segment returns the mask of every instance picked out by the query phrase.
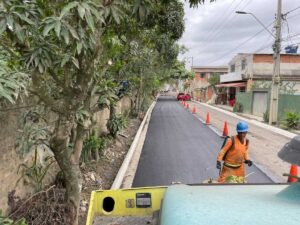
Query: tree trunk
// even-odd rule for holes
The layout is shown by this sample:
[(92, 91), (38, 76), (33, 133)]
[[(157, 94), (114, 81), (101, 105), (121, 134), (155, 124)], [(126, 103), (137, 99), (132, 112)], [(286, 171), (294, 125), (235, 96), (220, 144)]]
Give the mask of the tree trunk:
[(99, 149), (96, 149), (94, 150), (95, 154), (95, 158), (96, 162), (98, 162), (100, 158), (99, 155)]
[[(79, 166), (79, 160), (77, 152), (74, 150), (75, 155), (70, 151), (68, 147), (69, 143), (69, 139), (71, 134), (71, 130), (73, 126), (73, 119), (59, 118), (55, 128), (54, 135), (51, 139), (50, 142), (51, 149), (53, 150), (55, 158), (60, 168), (64, 175), (66, 186), (66, 200), (67, 212), (65, 216), (67, 224), (74, 225), (78, 225), (78, 214), (80, 201), (81, 181), (81, 174)], [(80, 145), (76, 137), (76, 142), (75, 145), (80, 148)]]

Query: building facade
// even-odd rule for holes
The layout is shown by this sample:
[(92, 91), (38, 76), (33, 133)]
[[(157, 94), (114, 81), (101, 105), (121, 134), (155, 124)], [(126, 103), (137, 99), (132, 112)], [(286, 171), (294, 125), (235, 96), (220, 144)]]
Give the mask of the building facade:
[(207, 101), (211, 99), (215, 93), (214, 92), (214, 88), (209, 84), (209, 80), (212, 75), (216, 75), (220, 76), (222, 74), (226, 73), (228, 70), (227, 66), (202, 66), (200, 67), (192, 67), (192, 70), (195, 74), (195, 78), (191, 81), (190, 81), (188, 90), (192, 95), (192, 96), (201, 101)]
[[(228, 104), (232, 103), (234, 104), (237, 93), (241, 92), (254, 91), (253, 99), (254, 98), (253, 104), (255, 104), (254, 108), (262, 108), (257, 114), (261, 115), (266, 110), (267, 100), (267, 96), (272, 84), (273, 68), (273, 54), (246, 54), (240, 53), (231, 60), (228, 65), (228, 72), (220, 76), (220, 83), (217, 87), (219, 91), (217, 103), (222, 104)], [(281, 93), (296, 94), (300, 94), (300, 55), (294, 54), (281, 54), (280, 76), (281, 82)]]

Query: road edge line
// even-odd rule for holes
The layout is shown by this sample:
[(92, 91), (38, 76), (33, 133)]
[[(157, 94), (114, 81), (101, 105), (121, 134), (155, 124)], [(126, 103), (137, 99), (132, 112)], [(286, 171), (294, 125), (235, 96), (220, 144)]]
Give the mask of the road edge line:
[(236, 114), (219, 108), (208, 104), (206, 103), (198, 102), (193, 100), (194, 103), (206, 106), (210, 108), (218, 111), (231, 116), (247, 122), (260, 127), (271, 131), (275, 133), (286, 137), (291, 139), (298, 135), (276, 127), (266, 124), (263, 123), (252, 119), (248, 119), (244, 117), (240, 116)]
[(135, 151), (136, 151), (141, 135), (142, 132), (145, 126), (147, 120), (150, 115), (151, 117), (151, 114), (153, 110), (155, 105), (156, 105), (156, 101), (154, 101), (149, 108), (139, 128), (131, 145), (121, 166), (110, 189), (113, 190), (122, 188), (121, 187), (127, 170), (128, 170), (129, 164), (130, 163)]

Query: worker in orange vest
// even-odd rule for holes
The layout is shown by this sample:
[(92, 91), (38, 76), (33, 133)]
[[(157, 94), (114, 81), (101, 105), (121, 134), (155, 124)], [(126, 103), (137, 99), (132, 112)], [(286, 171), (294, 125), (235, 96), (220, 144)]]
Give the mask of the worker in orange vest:
[[(252, 166), (252, 162), (249, 158), (248, 151), (249, 141), (246, 137), (248, 130), (248, 124), (245, 122), (239, 122), (236, 127), (237, 135), (232, 137), (228, 137), (226, 141), (220, 151), (217, 158), (217, 166), (216, 164), (217, 169), (221, 170), (220, 175), (218, 182), (225, 183), (227, 177), (232, 176), (240, 177), (245, 178), (245, 170), (244, 163), (248, 165), (249, 167)], [(222, 169), (221, 165), (221, 161), (224, 161)]]

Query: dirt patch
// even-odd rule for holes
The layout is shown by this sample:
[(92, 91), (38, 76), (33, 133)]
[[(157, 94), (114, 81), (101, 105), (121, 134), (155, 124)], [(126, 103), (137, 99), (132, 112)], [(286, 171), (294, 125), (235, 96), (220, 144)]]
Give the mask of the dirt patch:
[(98, 162), (91, 162), (82, 167), (83, 185), (82, 197), (80, 209), (79, 225), (83, 225), (86, 223), (86, 219), (90, 197), (92, 191), (101, 189), (105, 190), (110, 188), (127, 153), (138, 129), (140, 124), (140, 120), (136, 119), (130, 120), (127, 128), (121, 132), (113, 142), (109, 146), (105, 151), (104, 149), (103, 155)]
[(60, 188), (56, 188), (55, 186), (52, 186), (40, 192), (36, 193), (30, 197), (26, 199), (21, 199), (15, 195), (15, 191), (10, 192), (8, 199), (9, 205), (13, 212), (8, 216), (12, 219), (17, 220), (21, 218), (25, 219), (27, 224), (44, 225), (56, 225), (71, 224), (64, 215), (68, 212), (66, 207), (64, 198), (65, 194), (65, 190)]
[[(81, 166), (83, 183), (82, 188), (81, 199), (79, 211), (79, 225), (85, 225), (90, 197), (92, 191), (102, 189), (110, 189), (118, 171), (121, 166), (139, 127), (140, 123), (140, 119), (131, 119), (128, 124), (128, 127), (121, 132), (118, 136), (109, 143), (107, 148), (103, 151), (103, 155), (98, 162), (94, 161)], [(66, 212), (65, 202), (65, 190), (61, 186), (63, 183), (58, 182), (58, 178), (55, 186), (47, 187), (42, 191), (23, 199), (17, 196), (15, 191), (10, 192), (8, 198), (8, 202), (11, 212), (9, 216), (13, 219), (25, 218), (28, 225), (57, 225), (70, 224), (64, 216)]]

